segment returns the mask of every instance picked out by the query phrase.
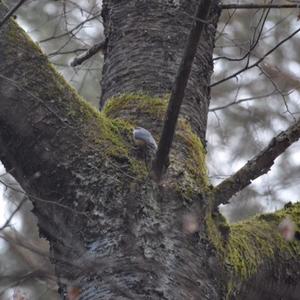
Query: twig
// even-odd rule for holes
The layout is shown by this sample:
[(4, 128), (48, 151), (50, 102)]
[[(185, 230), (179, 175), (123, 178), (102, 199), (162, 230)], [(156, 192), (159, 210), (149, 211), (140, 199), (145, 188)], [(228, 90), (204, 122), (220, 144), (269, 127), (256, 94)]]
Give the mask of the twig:
[(27, 193), (21, 189), (16, 188), (12, 185), (7, 183), (2, 180), (0, 180), (1, 185), (2, 184), (13, 191), (20, 193), (24, 195), (24, 198), (17, 207), (15, 211), (12, 213), (10, 217), (5, 224), (1, 227), (0, 226), (0, 231), (4, 229), (5, 227), (9, 225), (9, 223), (13, 217), (21, 207), (26, 200), (28, 200), (27, 197), (33, 202), (33, 200), (42, 202), (57, 206), (65, 209), (77, 214), (87, 216), (86, 213), (77, 211), (73, 209), (68, 206), (64, 205), (60, 203), (48, 200), (38, 197), (35, 196), (31, 194)]
[(84, 25), (89, 22), (93, 20), (98, 18), (101, 14), (98, 14), (91, 17), (87, 18), (83, 21), (78, 24), (68, 31), (61, 34), (44, 39), (39, 41), (39, 43), (43, 43), (48, 42), (54, 39), (58, 39), (66, 36), (71, 35), (72, 38), (74, 36), (73, 32), (79, 29), (80, 31)]
[(171, 93), (162, 133), (159, 143), (155, 159), (152, 166), (152, 172), (156, 180), (160, 180), (164, 168), (166, 167), (170, 150), (173, 139), (177, 121), (180, 109), (184, 96), (185, 89), (187, 84), (193, 61), (197, 50), (197, 46), (203, 30), (204, 24), (201, 20), (206, 20), (210, 7), (211, 0), (202, 0), (199, 5), (195, 16), (196, 20), (194, 22), (191, 29), (181, 63), (177, 72), (174, 85)]
[(16, 11), (26, 0), (21, 0), (8, 12), (0, 22), (0, 26), (1, 28), (4, 24)]
[(268, 172), (273, 164), (276, 158), (280, 155), (292, 144), (297, 141), (300, 137), (300, 119), (297, 122), (290, 126), (287, 130), (280, 133), (275, 137), (271, 141), (263, 150), (250, 160), (240, 169), (234, 174), (219, 184), (215, 189), (214, 196), (215, 194), (215, 205), (224, 204), (228, 203), (232, 196), (246, 187), (255, 179)]
[(213, 87), (224, 82), (233, 78), (245, 71), (248, 70), (249, 70), (259, 65), (264, 59), (278, 48), (284, 43), (295, 35), (300, 32), (300, 28), (294, 31), (294, 32), (284, 39), (282, 40), (275, 46), (268, 51), (259, 59), (254, 63), (250, 65), (247, 62), (246, 66), (233, 74), (218, 81), (211, 84), (210, 87)]
[[(268, 9), (265, 15), (264, 10), (259, 21), (256, 27), (255, 28), (252, 38), (250, 42), (250, 46), (246, 53), (241, 57), (237, 58), (232, 58), (224, 56), (214, 58), (213, 61), (216, 61), (220, 59), (225, 59), (229, 61), (240, 61), (245, 59), (246, 57), (248, 62), (249, 60), (249, 58), (252, 53), (252, 52), (258, 44), (260, 40), (261, 36), (263, 32), (264, 26), (267, 20), (267, 18), (270, 12), (270, 9)], [(257, 36), (256, 38), (256, 35), (257, 31), (259, 27), (260, 26), (259, 32)], [(262, 23), (261, 27), (260, 24), (260, 23)]]
[(272, 8), (276, 9), (291, 8), (295, 8), (299, 7), (299, 4), (250, 4), (245, 4), (233, 3), (231, 4), (222, 4), (219, 6), (223, 9), (261, 9)]
[[(273, 90), (273, 91), (267, 94), (256, 96), (244, 98), (238, 99), (240, 100), (235, 100), (227, 104), (221, 106), (217, 106), (209, 109), (209, 112), (216, 112), (214, 111), (222, 110), (241, 103), (249, 101), (253, 101), (258, 99), (262, 99), (262, 98), (266, 100), (266, 98), (271, 96), (279, 94), (279, 92), (275, 90)], [(291, 93), (287, 93), (283, 95), (288, 95)]]
[(81, 64), (86, 60), (90, 58), (97, 53), (97, 52), (102, 51), (106, 48), (106, 40), (103, 41), (98, 43), (94, 45), (89, 49), (85, 52), (77, 57), (76, 56), (70, 64), (73, 67), (77, 66)]
[(1, 231), (7, 227), (8, 226), (9, 226), (12, 219), (15, 215), (21, 208), (23, 205), (28, 199), (27, 197), (23, 197), (22, 201), (18, 204), (14, 211), (10, 214), (10, 216), (6, 221), (0, 228), (0, 232)]
[(78, 49), (71, 50), (61, 51), (59, 52), (55, 51), (47, 54), (48, 57), (51, 57), (59, 55), (66, 55), (73, 54), (79, 52), (85, 52), (89, 49), (85, 48), (76, 48)]

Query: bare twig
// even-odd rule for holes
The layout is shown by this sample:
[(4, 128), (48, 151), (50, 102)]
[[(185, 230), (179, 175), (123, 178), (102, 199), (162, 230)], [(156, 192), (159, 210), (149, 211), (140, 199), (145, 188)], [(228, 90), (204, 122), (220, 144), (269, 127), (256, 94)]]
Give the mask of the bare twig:
[(77, 211), (69, 207), (58, 202), (48, 200), (37, 197), (28, 193), (27, 193), (21, 189), (15, 187), (15, 186), (5, 182), (6, 181), (0, 180), (0, 183), (7, 187), (13, 191), (23, 194), (24, 196), (23, 200), (20, 203), (3, 226), (0, 227), (0, 231), (2, 230), (9, 225), (10, 222), (13, 217), (27, 200), (28, 200), (27, 197), (33, 202), (33, 200), (38, 201), (45, 203), (47, 203), (50, 205), (54, 205), (63, 208), (72, 212), (75, 213), (82, 215), (87, 216), (85, 213)]
[(9, 226), (12, 219), (15, 215), (21, 208), (23, 205), (28, 199), (27, 197), (23, 197), (22, 201), (18, 204), (14, 211), (10, 214), (10, 216), (6, 221), (0, 228), (0, 232), (1, 231), (7, 227), (8, 226)]
[(48, 42), (54, 39), (59, 39), (66, 36), (71, 35), (72, 38), (74, 35), (74, 31), (81, 30), (85, 24), (93, 20), (98, 18), (101, 14), (98, 14), (87, 18), (78, 24), (68, 31), (61, 34), (44, 39), (39, 41), (39, 43), (43, 43)]
[(86, 60), (90, 58), (98, 52), (104, 50), (106, 46), (106, 40), (103, 41), (98, 43), (97, 43), (94, 45), (89, 49), (85, 52), (77, 57), (76, 56), (70, 64), (73, 67), (77, 66), (81, 64)]
[[(261, 36), (261, 38), (266, 38), (268, 33), (275, 29), (278, 26), (287, 20), (292, 14), (292, 12), (291, 11), (288, 15), (278, 21), (272, 26), (266, 30), (264, 32)], [(232, 39), (225, 35), (221, 36), (226, 40), (230, 41), (236, 47), (240, 50), (247, 53), (250, 51), (241, 44), (243, 43), (237, 43), (236, 40)], [(213, 58), (213, 61), (216, 61), (222, 59), (230, 61), (240, 61), (244, 59), (246, 57), (244, 56), (243, 56), (239, 58), (233, 57), (233, 58), (225, 56), (221, 56)], [(260, 57), (256, 55), (252, 52), (251, 55), (259, 59)], [(223, 48), (223, 46), (216, 46), (216, 48)]]
[(23, 5), (26, 0), (21, 0), (10, 10), (9, 11), (0, 22), (0, 27), (4, 25), (7, 20), (12, 16), (21, 5)]
[(281, 90), (279, 84), (275, 82), (271, 76), (265, 72), (264, 71), (259, 65), (258, 67), (262, 72), (267, 79), (268, 77), (268, 79), (271, 83), (275, 89), (280, 95), (283, 101), (284, 105), (286, 109), (286, 112), (290, 114), (294, 121), (296, 121), (296, 119), (294, 115), (290, 110), (287, 101), (286, 96)]
[(223, 9), (262, 9), (271, 8), (278, 9), (291, 8), (295, 8), (299, 7), (299, 4), (258, 4), (251, 3), (247, 4), (231, 3), (233, 4), (222, 4), (219, 6)]
[[(246, 58), (247, 58), (247, 62), (249, 62), (250, 56), (251, 54), (252, 56), (252, 52), (258, 44), (262, 35), (265, 23), (266, 23), (268, 15), (269, 15), (270, 11), (270, 9), (267, 9), (266, 14), (264, 10), (257, 25), (255, 28), (253, 35), (251, 39), (249, 49), (242, 57), (236, 58), (232, 58), (224, 56), (214, 58), (213, 60), (216, 61), (220, 59), (225, 59), (229, 61), (240, 61), (245, 59)], [(257, 30), (259, 30), (258, 34), (257, 35)]]
[(251, 69), (259, 65), (264, 59), (278, 48), (284, 43), (290, 39), (295, 35), (300, 32), (300, 28), (298, 28), (298, 29), (284, 39), (282, 40), (275, 46), (265, 53), (262, 57), (252, 64), (250, 66), (248, 62), (246, 65), (246, 66), (233, 74), (218, 81), (211, 84), (210, 87), (213, 87), (222, 83), (235, 77), (243, 72)]
[(56, 51), (52, 52), (47, 54), (48, 57), (53, 57), (59, 55), (65, 55), (74, 54), (80, 52), (85, 52), (89, 49), (85, 48), (78, 48), (73, 50), (59, 51), (60, 52)]
[[(57, 279), (55, 277), (45, 270), (37, 269), (33, 270), (20, 272), (10, 275), (5, 275), (0, 277), (0, 282), (1, 286), (5, 286), (9, 284), (12, 285), (17, 285), (17, 283), (24, 282), (27, 280), (34, 279), (43, 279), (48, 278), (46, 279), (51, 280), (55, 283)], [(5, 291), (6, 289), (2, 290)], [(1, 296), (1, 291), (0, 294)]]
[[(217, 106), (209, 109), (209, 112), (214, 112), (220, 110), (222, 110), (241, 103), (249, 101), (254, 101), (258, 99), (265, 99), (265, 101), (267, 97), (273, 96), (279, 94), (279, 92), (275, 90), (273, 90), (273, 91), (267, 94), (256, 96), (251, 97), (243, 98), (236, 100), (233, 101), (221, 106)], [(291, 93), (287, 92), (289, 93), (284, 93), (284, 95), (288, 95)]]
[(230, 177), (219, 184), (215, 189), (214, 196), (215, 194), (215, 205), (224, 204), (228, 202), (232, 196), (246, 187), (255, 179), (268, 172), (274, 163), (275, 159), (280, 155), (292, 144), (297, 141), (300, 137), (300, 119), (297, 122), (290, 126), (287, 130), (280, 133), (275, 137), (271, 141), (263, 150), (250, 160), (240, 169), (234, 174)]
[(218, 33), (218, 34), (215, 39), (217, 41), (223, 34), (227, 26), (231, 21), (235, 15), (236, 11), (235, 9), (233, 12), (228, 11), (228, 13), (227, 11), (228, 17), (226, 21), (221, 30), (217, 31)]
[(185, 89), (187, 84), (193, 61), (197, 50), (197, 46), (200, 39), (204, 24), (201, 20), (206, 20), (210, 6), (210, 0), (202, 0), (198, 7), (195, 17), (196, 19), (193, 24), (179, 68), (176, 76), (175, 81), (171, 94), (165, 118), (165, 121), (157, 152), (152, 168), (153, 174), (156, 180), (160, 180), (163, 170), (167, 163), (171, 145), (173, 140), (175, 129), (180, 109), (184, 96)]

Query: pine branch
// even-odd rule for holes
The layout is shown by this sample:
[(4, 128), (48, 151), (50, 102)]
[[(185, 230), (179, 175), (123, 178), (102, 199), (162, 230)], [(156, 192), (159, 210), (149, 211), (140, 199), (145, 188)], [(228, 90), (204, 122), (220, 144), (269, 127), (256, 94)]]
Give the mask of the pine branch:
[(156, 180), (160, 181), (163, 171), (167, 164), (168, 158), (174, 135), (181, 105), (183, 101), (185, 91), (191, 70), (193, 61), (196, 53), (198, 44), (204, 27), (204, 22), (207, 18), (210, 7), (211, 0), (202, 0), (198, 7), (193, 25), (189, 35), (185, 50), (176, 76), (174, 85), (171, 94), (165, 118), (165, 121), (161, 137), (158, 145), (158, 149), (156, 155), (152, 168), (152, 172)]
[(292, 144), (297, 141), (300, 137), (300, 120), (292, 125), (286, 130), (280, 133), (275, 137), (271, 141), (263, 150), (250, 160), (240, 169), (234, 174), (219, 184), (215, 189), (214, 196), (215, 194), (215, 205), (224, 204), (228, 203), (232, 196), (242, 190), (250, 184), (255, 179), (268, 172), (271, 168), (274, 163), (275, 159), (280, 155)]

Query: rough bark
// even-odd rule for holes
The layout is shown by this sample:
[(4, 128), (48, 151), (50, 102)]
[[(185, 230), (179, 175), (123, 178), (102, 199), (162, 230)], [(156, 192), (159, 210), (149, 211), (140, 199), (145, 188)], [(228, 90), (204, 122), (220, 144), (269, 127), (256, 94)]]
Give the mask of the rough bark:
[[(161, 186), (151, 181), (139, 149), (135, 148), (131, 139), (131, 129), (138, 124), (145, 124), (157, 136), (160, 132), (167, 100), (136, 93), (115, 97), (107, 105), (102, 113), (97, 112), (83, 102), (48, 63), (40, 51), (14, 23), (10, 22), (0, 29), (0, 158), (33, 200), (41, 231), (50, 241), (52, 258), (61, 286), (79, 287), (81, 299), (221, 299), (225, 297), (244, 300), (249, 288), (258, 296), (262, 286), (256, 283), (255, 279), (266, 278), (271, 284), (266, 286), (265, 297), (272, 294), (273, 283), (287, 291), (281, 299), (292, 299), (293, 293), (299, 289), (299, 242), (288, 243), (281, 239), (276, 229), (281, 219), (288, 215), (294, 216), (299, 227), (299, 206), (271, 215), (264, 216), (239, 225), (229, 226), (218, 213), (210, 214), (210, 187), (205, 176), (204, 146), (185, 119), (180, 119), (171, 154), (169, 170)], [(110, 53), (106, 54), (106, 69), (104, 75), (109, 77), (105, 84), (104, 99), (128, 90), (137, 92), (141, 90), (135, 73), (128, 74), (120, 72), (118, 79), (109, 74), (108, 69), (118, 64), (118, 58), (111, 54), (117, 49), (128, 47), (136, 52), (134, 56), (143, 55), (144, 47), (140, 47), (140, 52), (131, 48), (133, 41), (123, 43), (118, 29), (116, 38), (111, 31)], [(105, 3), (106, 15), (110, 10), (110, 16), (122, 15), (121, 5), (127, 10), (129, 3), (137, 4), (128, 13), (134, 17), (127, 19), (134, 33), (133, 22), (139, 20), (134, 8), (148, 18), (153, 16), (156, 26), (164, 24), (166, 28), (179, 21), (173, 18), (176, 9), (154, 13), (153, 1), (111, 1)], [(164, 94), (168, 89), (167, 81), (171, 83), (172, 67), (168, 73), (155, 76), (152, 70), (146, 77), (149, 94)], [(210, 72), (213, 38), (209, 37), (211, 49), (201, 48), (204, 53), (200, 72)], [(208, 75), (203, 73), (201, 85), (190, 87), (191, 95), (207, 95), (207, 85)], [(197, 227), (191, 232), (184, 230), (185, 220), (196, 220)], [(271, 277), (274, 269), (279, 275), (282, 270), (289, 270), (291, 281), (285, 276)], [(187, 25), (171, 32), (181, 44), (177, 31), (187, 32)], [(199, 129), (205, 130), (204, 118), (200, 117)], [(168, 47), (168, 35), (163, 35), (159, 41), (166, 42)], [(149, 2), (149, 11), (141, 12), (140, 7), (144, 7)], [(135, 65), (139, 75), (146, 74), (139, 66)], [(198, 105), (208, 105), (208, 96), (200, 99), (206, 103)], [(170, 79), (159, 82), (160, 75)], [(158, 23), (157, 15), (166, 18)], [(0, 5), (0, 18), (4, 11)], [(116, 10), (108, 7), (113, 3)], [(118, 46), (117, 36), (121, 39)]]
[(300, 244), (299, 240), (288, 242), (281, 237), (278, 232), (278, 224), (287, 216), (293, 220), (299, 229), (300, 221), (299, 215), (300, 211), (300, 205), (296, 204), (277, 212), (273, 214), (263, 214), (254, 218), (229, 226), (221, 222), (212, 222), (212, 226), (209, 226), (210, 235), (224, 262), (227, 275), (227, 299), (257, 299), (261, 300), (270, 299), (276, 299), (295, 300), (299, 297), (300, 285), (299, 281), (300, 277), (299, 269), (300, 265)]
[[(177, 144), (172, 155), (172, 161), (177, 162), (170, 170), (170, 180), (160, 187), (151, 182), (146, 173), (146, 169), (130, 138), (132, 126), (117, 120), (110, 120), (103, 114), (99, 114), (84, 104), (47, 62), (40, 51), (14, 23), (10, 22), (1, 28), (0, 51), (0, 91), (1, 159), (33, 200), (41, 231), (50, 241), (57, 274), (71, 285), (80, 285), (82, 299), (117, 299), (121, 298), (142, 299), (146, 297), (153, 299), (192, 299), (201, 298), (218, 299), (222, 285), (213, 274), (207, 256), (216, 261), (215, 253), (209, 242), (204, 226), (204, 209), (207, 205), (194, 182), (200, 181), (197, 169), (192, 172), (183, 168), (198, 150), (191, 151), (194, 140), (201, 145), (187, 123), (182, 121), (176, 138)], [(194, 237), (182, 233), (182, 215), (198, 209), (203, 231)], [(139, 98), (135, 98), (129, 112), (137, 119)], [(148, 110), (145, 101), (141, 103), (145, 113), (154, 118), (151, 99)], [(195, 192), (181, 193), (195, 184)], [(159, 99), (162, 104), (157, 111), (160, 115), (165, 104)], [(176, 176), (182, 181), (178, 184), (171, 178)], [(179, 153), (179, 149), (185, 150), (185, 158)], [(163, 121), (157, 119), (158, 126)]]
[[(136, 0), (132, 1), (117, 1), (103, 1), (103, 16), (105, 28), (105, 35), (108, 40), (103, 71), (101, 108), (109, 98), (120, 93), (142, 91), (154, 95), (164, 95), (171, 91), (182, 56), (185, 44), (192, 25), (195, 12), (199, 2), (194, 0), (174, 1), (161, 1), (157, 0), (145, 1)], [(204, 142), (205, 140), (208, 107), (210, 96), (209, 84), (213, 68), (212, 57), (211, 53), (214, 45), (214, 38), (219, 12), (216, 1), (212, 1), (211, 11), (209, 17), (210, 22), (205, 28), (195, 59), (192, 71), (185, 94), (185, 99), (182, 109), (182, 113), (191, 123), (192, 127)]]
[(160, 138), (156, 155), (152, 165), (152, 173), (158, 181), (161, 179), (164, 170), (168, 163), (169, 155), (174, 136), (179, 115), (190, 75), (200, 39), (203, 40), (203, 32), (208, 21), (207, 18), (210, 12), (211, 0), (203, 0), (198, 6), (194, 17), (195, 19), (191, 26), (189, 36), (186, 41), (185, 49), (183, 55), (180, 65), (177, 71), (170, 97), (166, 114), (164, 124)]

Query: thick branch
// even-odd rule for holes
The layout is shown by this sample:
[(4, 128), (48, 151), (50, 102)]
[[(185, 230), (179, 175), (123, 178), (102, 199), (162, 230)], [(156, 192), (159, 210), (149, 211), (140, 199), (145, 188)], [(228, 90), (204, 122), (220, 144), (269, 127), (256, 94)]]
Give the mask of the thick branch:
[(231, 197), (246, 187), (255, 179), (262, 175), (267, 173), (270, 169), (274, 163), (275, 159), (281, 154), (292, 144), (297, 141), (300, 137), (300, 121), (298, 121), (291, 126), (285, 131), (282, 132), (272, 139), (268, 146), (263, 149), (260, 153), (250, 160), (239, 170), (233, 175), (219, 184), (216, 188), (215, 193), (215, 203), (216, 205), (228, 203)]
[(163, 170), (167, 163), (169, 154), (173, 139), (180, 108), (183, 101), (185, 91), (198, 45), (204, 27), (204, 23), (200, 20), (206, 20), (208, 15), (211, 1), (207, 0), (202, 0), (198, 7), (195, 17), (195, 21), (193, 24), (186, 46), (183, 57), (176, 76), (174, 86), (172, 90), (166, 114), (165, 121), (156, 156), (154, 161), (152, 170), (156, 179), (160, 180)]
[(299, 255), (300, 245), (298, 241), (291, 242), (285, 241), (278, 231), (278, 227), (281, 221), (287, 217), (294, 221), (296, 226), (299, 226), (299, 218), (300, 206), (297, 204), (273, 214), (268, 214), (255, 217), (243, 222), (232, 224), (228, 229), (228, 235), (223, 250), (224, 260), (228, 269), (235, 274), (232, 278), (231, 284), (233, 289), (231, 291), (233, 296), (227, 299), (241, 299), (245, 300), (260, 299), (284, 299), (288, 300), (297, 299), (298, 292), (300, 287), (300, 275), (299, 270), (300, 264)]
[[(77, 221), (84, 215), (75, 213), (82, 211), (82, 207), (75, 208), (73, 204), (76, 199), (76, 192), (71, 183), (76, 182), (76, 188), (84, 190), (84, 181), (88, 178), (84, 170), (95, 169), (100, 175), (103, 157), (99, 148), (111, 145), (102, 138), (102, 128), (101, 117), (94, 110), (84, 103), (76, 93), (53, 68), (35, 44), (27, 38), (23, 31), (12, 20), (0, 27), (0, 158), (7, 170), (12, 170), (11, 172), (34, 201), (37, 207), (44, 207), (43, 216), (51, 216), (54, 212), (57, 216), (56, 221), (46, 219), (45, 224), (48, 231), (57, 230), (57, 221), (67, 219), (67, 215), (76, 217)], [(95, 140), (105, 143), (95, 145)], [(107, 120), (106, 124), (109, 130), (109, 124)], [(87, 188), (85, 193), (89, 193)], [(60, 228), (65, 227), (61, 224)]]
[(85, 52), (77, 57), (76, 56), (70, 64), (73, 67), (77, 66), (81, 64), (85, 61), (87, 60), (100, 51), (102, 51), (105, 49), (106, 45), (106, 40), (105, 40), (94, 45)]

